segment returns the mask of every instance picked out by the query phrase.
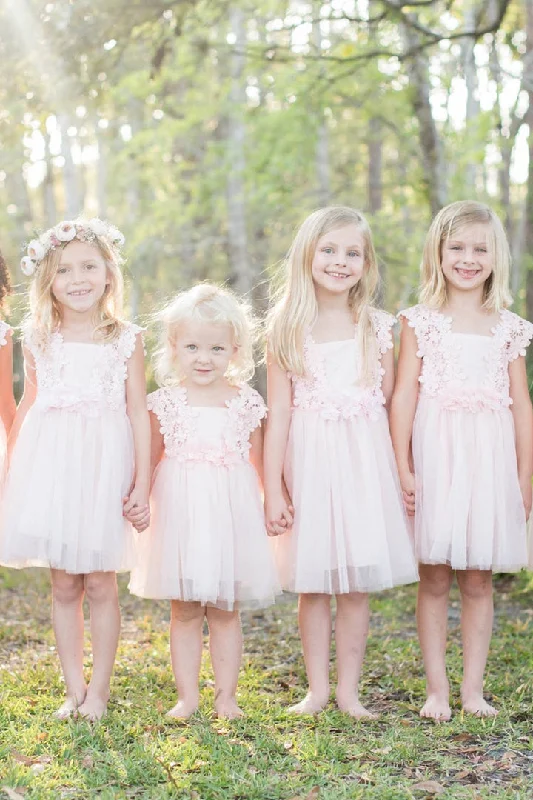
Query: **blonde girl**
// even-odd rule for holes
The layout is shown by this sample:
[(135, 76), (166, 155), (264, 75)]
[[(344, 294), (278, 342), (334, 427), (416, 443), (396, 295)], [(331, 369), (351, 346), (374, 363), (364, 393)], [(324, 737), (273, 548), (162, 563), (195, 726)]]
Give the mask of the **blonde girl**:
[(492, 571), (515, 571), (527, 564), (526, 521), (531, 509), (531, 483), (533, 468), (533, 412), (529, 397), (524, 355), (533, 333), (533, 325), (506, 309), (511, 301), (508, 285), (510, 255), (505, 233), (497, 216), (488, 206), (471, 200), (449, 204), (437, 214), (429, 230), (423, 251), (420, 304), (401, 312), (402, 326), (398, 376), (392, 403), (391, 429), (407, 511), (414, 516), (416, 551), (421, 566), (418, 600), (418, 630), (427, 678), (427, 698), (420, 715), (446, 721), (451, 715), (445, 662), (448, 596), (455, 570), (462, 599), (461, 623), (464, 667), (461, 696), (463, 710), (481, 716), (493, 716), (497, 710), (483, 698), (483, 677), (490, 644), (493, 616)]
[(417, 574), (406, 525), (388, 427), (386, 407), (392, 393), (394, 378), (391, 328), (395, 319), (372, 305), (378, 281), (378, 269), (369, 226), (361, 213), (348, 207), (329, 207), (314, 212), (303, 223), (280, 270), (281, 294), (268, 320), (268, 419), (265, 444), (266, 519), (269, 532), (279, 536), (275, 543), (283, 588), (299, 594), (299, 623), (309, 687), (307, 697), (291, 709), (298, 713), (317, 713), (329, 700), (329, 662), (331, 631), (331, 597), (336, 596), (337, 705), (353, 717), (373, 716), (360, 702), (358, 688), (368, 631), (368, 592), (416, 580)]
[[(98, 219), (62, 222), (30, 243), (21, 267), (31, 278), (29, 317), (24, 327), (25, 387), (9, 440), (11, 455), (0, 528), (0, 562), (11, 567), (45, 566), (51, 568), (54, 630), (67, 696), (55, 716), (63, 718), (76, 714), (93, 721), (105, 715), (120, 625), (115, 571), (129, 569), (133, 564), (132, 530), (122, 511), (146, 514), (149, 488), (149, 430), (140, 328), (122, 320), (122, 286), (120, 247), (124, 239), (116, 228)], [(93, 656), (92, 676), (87, 686), (83, 671), (84, 595), (89, 601)]]
[(235, 699), (242, 652), (242, 640), (239, 611), (244, 606), (262, 607), (271, 603), (279, 589), (265, 528), (259, 481), (262, 471), (262, 421), (267, 411), (261, 396), (246, 383), (253, 376), (252, 334), (253, 328), (246, 306), (227, 290), (211, 284), (202, 284), (178, 295), (159, 315), (162, 323), (161, 346), (156, 359), (156, 375), (162, 388), (148, 396), (152, 431), (152, 525), (141, 537), (138, 566), (131, 574), (130, 591), (142, 597), (171, 600), (170, 650), (179, 702), (168, 713), (175, 718), (188, 718), (198, 707), (204, 619), (209, 627), (211, 659), (215, 678), (215, 711), (219, 717), (233, 718), (243, 714)]

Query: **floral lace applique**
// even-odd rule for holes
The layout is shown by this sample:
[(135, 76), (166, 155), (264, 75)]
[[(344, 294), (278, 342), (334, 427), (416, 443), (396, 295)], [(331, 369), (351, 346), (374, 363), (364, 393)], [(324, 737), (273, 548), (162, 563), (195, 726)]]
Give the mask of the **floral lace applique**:
[(187, 402), (187, 392), (185, 388), (178, 386), (174, 387), (164, 387), (148, 395), (147, 401), (148, 409), (156, 414), (160, 424), (160, 431), (164, 437), (165, 452), (168, 457), (176, 457), (180, 455), (180, 449), (184, 447), (185, 443), (192, 438), (196, 429), (196, 416), (195, 409), (190, 407)]
[(198, 442), (197, 433), (198, 408), (189, 406), (187, 399), (187, 390), (183, 387), (167, 387), (156, 391), (148, 396), (148, 408), (156, 414), (160, 423), (160, 430), (164, 438), (166, 456), (189, 462), (203, 461), (222, 466), (227, 466), (247, 460), (250, 448), (250, 436), (266, 415), (266, 406), (260, 394), (245, 384), (234, 398), (226, 402), (227, 420), (221, 442), (213, 442), (212, 446), (205, 442)]
[(7, 335), (10, 330), (11, 332), (11, 327), (5, 322), (0, 320), (0, 347), (7, 344)]
[[(307, 373), (303, 376), (290, 375), (293, 385), (293, 407), (297, 409), (319, 411), (324, 418), (333, 420), (346, 419), (356, 416), (362, 416), (373, 419), (377, 419), (386, 401), (381, 388), (382, 379), (385, 372), (379, 361), (376, 366), (374, 383), (369, 386), (356, 386), (342, 391), (332, 388), (327, 379), (326, 368), (322, 355), (317, 349), (310, 332), (304, 342), (304, 361)], [(378, 309), (371, 309), (371, 317), (375, 330), (379, 353), (383, 354), (393, 346), (391, 329), (396, 319), (391, 315)]]
[(525, 349), (533, 336), (533, 325), (507, 310), (501, 312), (500, 320), (491, 332), (490, 345), (484, 358), (485, 376), (478, 386), (465, 385), (466, 376), (461, 368), (461, 353), (462, 343), (459, 337), (451, 335), (452, 318), (422, 305), (400, 312), (399, 316), (406, 318), (409, 326), (415, 329), (418, 346), (417, 355), (424, 360), (419, 380), (422, 386), (422, 394), (432, 397), (438, 397), (442, 407), (448, 410), (466, 410), (474, 412), (488, 409), (497, 410), (510, 406), (508, 365), (510, 361), (525, 353)]
[(127, 377), (127, 363), (135, 348), (136, 336), (143, 329), (130, 323), (126, 323), (119, 335), (113, 342), (97, 345), (99, 349), (98, 357), (91, 372), (87, 377), (87, 382), (82, 388), (69, 386), (64, 374), (68, 362), (68, 358), (62, 334), (58, 331), (52, 333), (45, 348), (37, 344), (31, 327), (27, 326), (24, 331), (24, 344), (34, 356), (38, 388), (37, 401), (42, 408), (60, 408), (80, 412), (87, 416), (98, 416), (102, 405), (115, 410), (125, 409), (125, 384)]

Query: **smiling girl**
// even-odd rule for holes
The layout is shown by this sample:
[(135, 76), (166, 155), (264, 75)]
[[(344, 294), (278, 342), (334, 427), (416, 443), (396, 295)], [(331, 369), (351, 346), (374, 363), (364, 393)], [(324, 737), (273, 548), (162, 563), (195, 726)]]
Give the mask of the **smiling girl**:
[(448, 596), (455, 569), (461, 595), (464, 672), (461, 690), (462, 709), (479, 716), (494, 716), (497, 710), (483, 698), (483, 676), (489, 649), (493, 618), (492, 571), (510, 572), (527, 565), (526, 520), (531, 511), (533, 460), (533, 412), (529, 396), (524, 354), (533, 334), (533, 325), (505, 309), (511, 302), (508, 285), (510, 256), (505, 233), (496, 213), (483, 204), (467, 201), (450, 204), (437, 215), (427, 235), (422, 262), (421, 304), (401, 312), (402, 329), (397, 381), (392, 403), (391, 428), (407, 513), (414, 514), (416, 551), (421, 566), (418, 600), (418, 627), (427, 680), (427, 698), (420, 715), (444, 721), (451, 717), (445, 662)]
[(318, 713), (329, 701), (329, 660), (332, 628), (331, 599), (336, 598), (337, 707), (355, 717), (372, 717), (359, 698), (359, 684), (369, 625), (368, 592), (417, 580), (388, 426), (386, 407), (393, 391), (394, 373), (391, 329), (395, 318), (371, 306), (379, 277), (369, 226), (360, 212), (343, 206), (318, 209), (303, 222), (281, 269), (282, 295), (270, 315), (268, 327), (268, 418), (265, 443), (265, 489), (268, 532), (279, 536), (275, 543), (283, 588), (299, 594), (299, 623), (309, 687), (306, 698), (291, 709), (296, 713)]
[[(149, 485), (149, 421), (146, 407), (143, 348), (139, 328), (122, 320), (122, 286), (120, 246), (124, 238), (116, 228), (98, 219), (62, 222), (31, 243), (20, 267), (31, 277), (30, 314), (24, 329), (25, 387), (9, 439), (10, 467), (5, 491), (0, 532), (0, 563), (14, 567), (42, 566), (51, 568), (54, 631), (66, 689), (66, 699), (55, 715), (63, 719), (75, 713), (94, 721), (105, 714), (120, 627), (120, 619), (115, 572), (131, 568), (133, 562), (132, 529), (123, 516), (123, 499), (126, 511), (147, 514)], [(93, 651), (93, 672), (87, 687), (83, 669), (84, 621), (82, 603), (85, 594), (89, 602)]]

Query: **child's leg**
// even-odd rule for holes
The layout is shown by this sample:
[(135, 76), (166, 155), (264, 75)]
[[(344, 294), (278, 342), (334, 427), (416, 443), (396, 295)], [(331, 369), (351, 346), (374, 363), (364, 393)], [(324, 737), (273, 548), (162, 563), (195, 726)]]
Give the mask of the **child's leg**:
[(456, 572), (462, 600), (461, 623), (462, 628), (464, 673), (461, 691), (462, 704), (464, 711), (481, 716), (493, 716), (497, 714), (497, 710), (483, 699), (483, 677), (491, 640), (493, 619), (492, 571), (469, 570)]
[(299, 627), (307, 676), (309, 684), (309, 690), (304, 700), (289, 709), (290, 713), (311, 714), (317, 713), (325, 707), (329, 699), (329, 667), (331, 636), (331, 596), (326, 594), (299, 594)]
[(64, 719), (70, 716), (84, 700), (86, 695), (86, 687), (83, 670), (84, 621), (83, 614), (84, 576), (69, 574), (61, 570), (51, 569), (52, 589), (52, 619), (58, 653), (65, 682), (66, 690), (66, 700), (54, 715), (60, 719)]
[(369, 622), (369, 612), (368, 595), (361, 593), (350, 593), (336, 596), (337, 609), (336, 613), (335, 632), (337, 667), (337, 681), (336, 698), (339, 709), (357, 718), (367, 717), (371, 719), (375, 716), (360, 703), (358, 693), (359, 681), (367, 642)]
[(206, 613), (209, 629), (210, 652), (215, 679), (215, 709), (217, 716), (231, 719), (244, 715), (236, 701), (236, 692), (242, 656), (242, 635), (239, 611), (225, 611), (212, 607), (207, 607)]
[(85, 575), (85, 590), (90, 610), (90, 622), (93, 657), (93, 670), (84, 703), (79, 707), (79, 713), (92, 721), (100, 719), (106, 712), (110, 691), (110, 682), (114, 664), (120, 631), (120, 612), (115, 572), (96, 572)]
[(168, 716), (180, 719), (186, 719), (197, 710), (199, 702), (199, 674), (200, 670), (203, 640), (203, 625), (205, 613), (205, 608), (198, 602), (171, 601), (170, 645), (172, 665), (178, 696), (178, 703), (168, 712)]
[(418, 591), (417, 612), (418, 633), (426, 675), (426, 686), (427, 700), (420, 712), (420, 716), (441, 720), (448, 720), (452, 714), (449, 704), (449, 686), (446, 674), (445, 656), (446, 652), (448, 600), (454, 572), (446, 565), (431, 565), (419, 564), (420, 581)]

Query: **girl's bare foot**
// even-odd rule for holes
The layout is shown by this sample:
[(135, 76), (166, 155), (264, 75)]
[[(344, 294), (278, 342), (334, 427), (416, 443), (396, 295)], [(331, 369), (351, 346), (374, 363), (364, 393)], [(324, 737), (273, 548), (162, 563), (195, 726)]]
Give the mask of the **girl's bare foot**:
[(224, 697), (220, 696), (215, 699), (215, 712), (217, 717), (231, 720), (244, 716), (244, 712), (238, 707), (235, 697)]
[(70, 718), (77, 712), (79, 707), (84, 702), (86, 693), (85, 690), (81, 696), (75, 695), (67, 696), (61, 706), (54, 712), (53, 716), (59, 720), (65, 720)]
[(327, 705), (328, 699), (321, 698), (315, 695), (310, 691), (302, 701), (288, 708), (288, 713), (303, 715), (308, 714), (312, 715), (320, 713), (325, 707)]
[(498, 714), (498, 710), (487, 702), (482, 695), (475, 693), (468, 695), (462, 695), (462, 707), (464, 712), (470, 714), (480, 717), (493, 717)]
[(88, 694), (83, 703), (77, 708), (77, 714), (89, 722), (94, 722), (100, 720), (107, 712), (107, 707), (108, 699), (106, 698)]
[(175, 706), (167, 712), (166, 716), (176, 719), (187, 719), (198, 710), (198, 700), (193, 701), (179, 700)]
[(449, 721), (451, 717), (451, 709), (449, 705), (448, 697), (446, 695), (430, 694), (420, 712), (420, 717), (432, 719), (438, 722), (441, 721)]
[(377, 715), (371, 712), (361, 704), (357, 695), (347, 698), (342, 698), (337, 695), (336, 699), (339, 710), (350, 715), (352, 717), (356, 719), (377, 719)]

